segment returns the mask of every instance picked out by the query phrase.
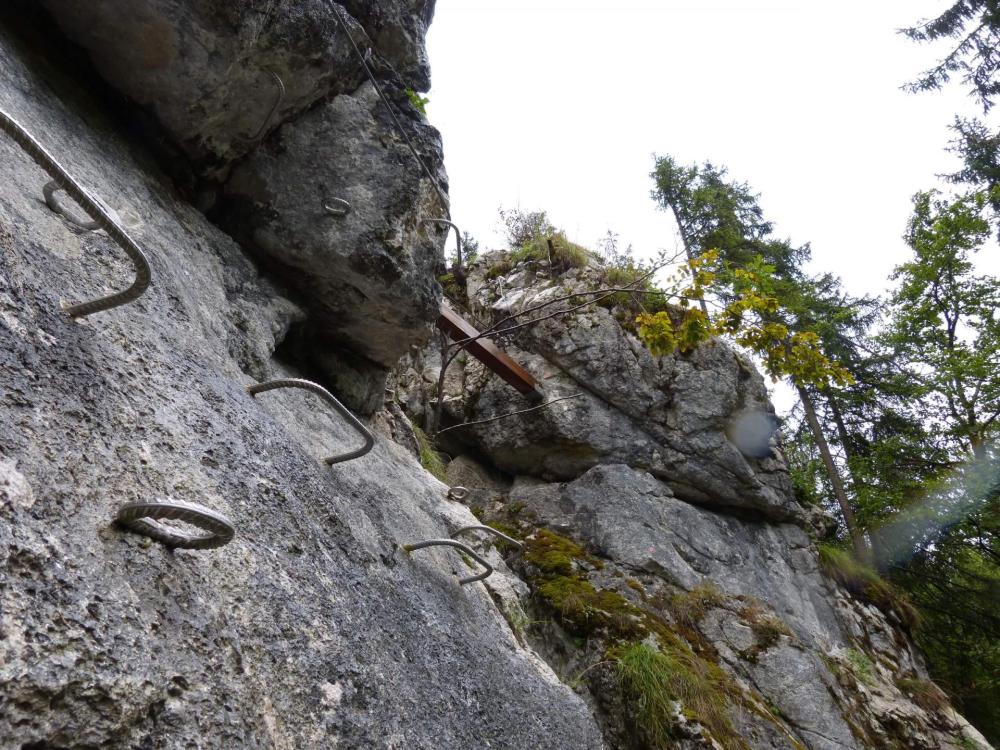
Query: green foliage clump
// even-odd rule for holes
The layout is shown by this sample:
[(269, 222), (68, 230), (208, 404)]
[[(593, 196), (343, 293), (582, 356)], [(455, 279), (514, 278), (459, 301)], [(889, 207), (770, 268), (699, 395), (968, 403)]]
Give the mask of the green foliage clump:
[(913, 700), (913, 702), (925, 710), (932, 713), (941, 712), (948, 708), (950, 704), (947, 696), (941, 688), (931, 680), (920, 678), (898, 678), (896, 682), (897, 687), (905, 694)]
[(858, 649), (850, 648), (845, 651), (845, 659), (855, 677), (866, 685), (874, 685), (875, 679), (874, 664), (868, 655)]
[(611, 590), (597, 589), (586, 579), (581, 576), (569, 576), (560, 575), (536, 581), (536, 591), (557, 613), (560, 623), (576, 636), (588, 636), (600, 630), (617, 639), (643, 637), (648, 631), (643, 622), (643, 613), (620, 594)]
[(404, 90), (406, 95), (412, 105), (422, 114), (426, 115), (426, 105), (430, 102), (429, 98), (423, 97), (413, 89), (408, 88)]
[(439, 453), (435, 450), (432, 442), (423, 430), (414, 425), (414, 434), (416, 438), (419, 450), (419, 456), (422, 467), (442, 482), (446, 482), (447, 479), (445, 462)]
[(739, 611), (741, 618), (750, 626), (754, 636), (754, 645), (745, 651), (742, 656), (752, 662), (756, 662), (760, 654), (764, 652), (776, 644), (782, 636), (793, 636), (792, 632), (786, 623), (772, 613), (766, 610), (757, 600), (749, 599)]
[(528, 212), (517, 209), (501, 210), (500, 215), (506, 231), (509, 250), (498, 257), (486, 271), (486, 279), (493, 279), (506, 274), (523, 262), (549, 262), (554, 272), (560, 273), (575, 268), (583, 268), (597, 258), (593, 253), (579, 245), (568, 240), (564, 233), (553, 225), (544, 211)]
[(703, 725), (715, 740), (727, 749), (748, 747), (733, 726), (729, 714), (729, 703), (735, 689), (730, 680), (718, 666), (698, 657), (679, 641), (661, 643), (659, 649), (640, 641), (619, 645), (609, 650), (609, 657), (613, 660), (620, 683), (636, 708), (641, 729), (651, 748), (674, 748), (673, 727), (674, 701), (680, 702), (687, 716)]
[(850, 553), (833, 545), (823, 544), (819, 546), (819, 558), (820, 566), (824, 573), (842, 585), (853, 594), (862, 600), (874, 605), (887, 614), (893, 613), (910, 629), (916, 628), (920, 622), (920, 614), (903, 592), (879, 576), (876, 571), (855, 559)]
[(487, 279), (493, 279), (508, 273), (522, 262), (551, 262), (552, 270), (559, 273), (575, 268), (585, 267), (593, 257), (588, 250), (568, 240), (563, 233), (557, 232), (550, 235), (536, 237), (522, 245), (501, 255), (487, 270), (485, 275)]
[(464, 302), (466, 295), (465, 289), (457, 278), (454, 273), (447, 273), (438, 277), (438, 281), (446, 297), (454, 302)]
[[(512, 525), (498, 520), (490, 520), (484, 524), (515, 539), (520, 539), (521, 533), (519, 529)], [(499, 537), (493, 537), (492, 542), (501, 553), (513, 552), (518, 548), (514, 545)]]

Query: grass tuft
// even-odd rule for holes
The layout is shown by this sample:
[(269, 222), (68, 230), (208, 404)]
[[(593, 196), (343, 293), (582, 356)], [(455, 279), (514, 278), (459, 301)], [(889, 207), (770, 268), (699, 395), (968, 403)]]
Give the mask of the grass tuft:
[(918, 678), (900, 678), (895, 681), (898, 688), (905, 694), (912, 699), (914, 703), (926, 711), (934, 713), (942, 712), (950, 706), (949, 698), (940, 687), (931, 680)]
[(847, 551), (832, 545), (822, 544), (819, 548), (819, 564), (825, 574), (842, 585), (858, 598), (874, 605), (887, 614), (894, 613), (910, 631), (918, 627), (921, 619), (919, 612), (906, 595), (890, 583), (879, 576), (875, 570), (860, 562)]
[(747, 747), (733, 727), (729, 714), (729, 699), (735, 687), (718, 666), (699, 658), (678, 640), (661, 644), (661, 650), (641, 642), (613, 647), (608, 654), (615, 664), (618, 677), (626, 693), (633, 701), (643, 733), (650, 746), (656, 748), (670, 748), (676, 746), (671, 734), (675, 712), (674, 701), (680, 702), (686, 716), (703, 725), (715, 740), (728, 750)]
[(444, 461), (440, 454), (435, 450), (431, 440), (422, 429), (414, 425), (413, 429), (418, 445), (420, 462), (424, 469), (443, 482), (447, 482), (446, 470), (446, 466)]
[(685, 593), (677, 594), (670, 599), (669, 610), (678, 623), (689, 628), (695, 628), (704, 618), (711, 609), (722, 607), (725, 603), (727, 597), (713, 584), (709, 582), (699, 585)]

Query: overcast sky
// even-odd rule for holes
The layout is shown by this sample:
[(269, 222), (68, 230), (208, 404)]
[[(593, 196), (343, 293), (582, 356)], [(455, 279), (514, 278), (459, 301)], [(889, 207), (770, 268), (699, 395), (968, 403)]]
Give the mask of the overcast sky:
[(936, 61), (943, 49), (918, 45), (897, 34), (895, 29), (938, 14), (951, 0), (575, 0), (439, 0), (428, 40), (433, 80), (427, 115), (443, 135), (454, 221), (492, 248), (502, 245), (496, 220), (498, 206), (544, 211), (575, 240), (590, 247), (611, 228), (642, 255), (677, 247), (673, 222), (650, 200), (652, 154), (670, 154), (685, 162), (711, 160), (760, 192), (762, 207), (781, 235), (813, 246), (813, 271), (836, 271), (853, 293), (883, 293), (892, 267), (909, 256), (902, 238), (914, 191), (937, 186), (936, 174), (954, 169), (957, 160), (945, 151), (953, 115), (978, 113), (959, 83), (942, 92), (908, 95), (899, 87)]

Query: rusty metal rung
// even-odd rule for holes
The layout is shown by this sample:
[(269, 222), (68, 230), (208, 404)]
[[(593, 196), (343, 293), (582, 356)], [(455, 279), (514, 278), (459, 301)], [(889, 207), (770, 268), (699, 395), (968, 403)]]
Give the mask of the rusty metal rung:
[[(509, 384), (533, 401), (541, 400), (543, 396), (539, 383), (529, 372), (487, 338), (481, 338), (466, 344), (465, 349)], [(438, 328), (444, 331), (456, 342), (461, 342), (479, 335), (479, 331), (449, 306), (446, 301), (442, 303), (437, 324)]]

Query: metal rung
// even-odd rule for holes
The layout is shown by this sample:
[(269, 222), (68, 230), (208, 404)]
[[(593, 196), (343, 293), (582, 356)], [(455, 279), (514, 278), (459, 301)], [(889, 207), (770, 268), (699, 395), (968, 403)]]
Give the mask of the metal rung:
[(72, 177), (66, 170), (29, 132), (5, 111), (0, 110), (0, 129), (9, 135), (40, 167), (47, 172), (57, 186), (62, 189), (93, 218), (95, 223), (109, 235), (124, 251), (132, 261), (136, 274), (133, 284), (126, 290), (88, 302), (61, 305), (71, 317), (83, 317), (129, 303), (139, 298), (149, 286), (151, 281), (151, 270), (147, 259), (138, 244), (133, 240), (104, 206), (92, 197)]
[(456, 251), (457, 267), (462, 268), (463, 263), (461, 231), (457, 225), (449, 219), (439, 218), (421, 217), (418, 221), (419, 224), (434, 223), (439, 224), (443, 224), (454, 229), (456, 238)]
[(469, 496), (469, 489), (462, 486), (453, 486), (455, 487), (450, 487), (447, 493), (447, 497), (452, 500), (460, 502), (464, 501)]
[(346, 200), (338, 198), (332, 198), (329, 203), (324, 203), (323, 207), (326, 212), (334, 216), (341, 217), (347, 216), (352, 210), (351, 204)]
[(369, 452), (375, 444), (374, 436), (366, 426), (362, 423), (335, 397), (328, 391), (316, 383), (302, 379), (278, 379), (248, 386), (246, 390), (251, 396), (268, 391), (283, 388), (297, 388), (307, 390), (320, 396), (338, 412), (364, 439), (365, 443), (361, 448), (344, 454), (328, 457), (322, 460), (329, 465), (344, 462), (363, 456)]
[(433, 539), (422, 542), (402, 545), (402, 549), (408, 553), (421, 549), (434, 546), (449, 546), (460, 550), (476, 560), (479, 564), (485, 568), (485, 572), (475, 575), (458, 579), (461, 585), (483, 580), (491, 575), (494, 571), (492, 565), (468, 546), (452, 539)]
[(450, 535), (453, 538), (470, 531), (480, 531), (488, 533), (502, 539), (518, 548), (523, 548), (523, 543), (492, 527), (485, 525), (472, 525), (458, 529)]
[[(225, 516), (199, 504), (176, 501), (160, 502), (143, 502), (126, 504), (117, 512), (116, 521), (130, 529), (171, 547), (193, 549), (209, 549), (223, 546), (231, 541), (235, 533), (233, 523)], [(204, 535), (192, 534), (162, 524), (153, 519), (173, 519), (191, 524), (208, 532)]]
[(274, 117), (284, 100), (286, 93), (286, 89), (281, 78), (277, 73), (267, 70), (277, 89), (277, 96), (259, 129), (256, 134), (248, 138), (237, 136), (235, 140), (247, 144), (253, 144), (263, 138), (271, 124)]

